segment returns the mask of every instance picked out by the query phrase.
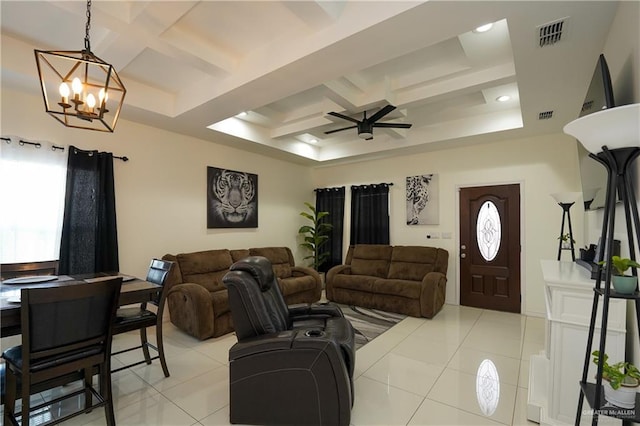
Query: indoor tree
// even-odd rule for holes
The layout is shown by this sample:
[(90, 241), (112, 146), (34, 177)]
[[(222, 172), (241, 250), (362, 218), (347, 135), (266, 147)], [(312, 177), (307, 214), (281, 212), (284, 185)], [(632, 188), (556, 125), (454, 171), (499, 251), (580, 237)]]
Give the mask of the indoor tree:
[(308, 256), (304, 257), (304, 260), (309, 259), (313, 260), (311, 266), (317, 270), (326, 261), (330, 254), (328, 252), (320, 253), (319, 248), (329, 240), (329, 233), (332, 229), (332, 225), (321, 220), (330, 214), (327, 212), (317, 212), (315, 207), (306, 201), (305, 204), (309, 211), (303, 211), (299, 214), (312, 222), (310, 225), (305, 225), (301, 226), (298, 233), (304, 236), (304, 242), (299, 245), (307, 249), (312, 253)]

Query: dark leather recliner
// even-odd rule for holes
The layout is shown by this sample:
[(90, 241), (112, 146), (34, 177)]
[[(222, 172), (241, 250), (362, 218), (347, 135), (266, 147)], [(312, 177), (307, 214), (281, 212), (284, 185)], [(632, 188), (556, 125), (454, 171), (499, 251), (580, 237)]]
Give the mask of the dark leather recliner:
[(328, 304), (287, 306), (275, 279), (271, 263), (265, 257), (254, 256), (235, 262), (222, 280), (228, 290), (230, 308), (238, 342), (229, 350), (230, 372), (230, 423), (259, 424), (305, 424), (348, 425), (354, 399), (353, 376), (355, 360), (354, 330), (337, 305)]

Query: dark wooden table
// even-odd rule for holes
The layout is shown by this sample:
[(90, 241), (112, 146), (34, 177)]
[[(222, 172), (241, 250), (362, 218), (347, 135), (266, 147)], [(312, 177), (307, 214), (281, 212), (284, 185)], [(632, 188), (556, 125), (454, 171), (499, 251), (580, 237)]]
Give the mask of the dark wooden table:
[[(20, 334), (20, 325), (21, 321), (20, 312), (20, 303), (9, 302), (8, 298), (19, 295), (22, 288), (57, 287), (72, 285), (89, 282), (93, 280), (113, 276), (118, 276), (118, 274), (97, 273), (99, 274), (92, 274), (68, 276), (59, 276), (57, 280), (39, 283), (17, 284), (0, 284), (0, 334), (2, 337)], [(128, 281), (123, 281), (119, 301), (119, 306), (150, 301), (162, 288), (160, 285), (139, 279), (135, 278)]]

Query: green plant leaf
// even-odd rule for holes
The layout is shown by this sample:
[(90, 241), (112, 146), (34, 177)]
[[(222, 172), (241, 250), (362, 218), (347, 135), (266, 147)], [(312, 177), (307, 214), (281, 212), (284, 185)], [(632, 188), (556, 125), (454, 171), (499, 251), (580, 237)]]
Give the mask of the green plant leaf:
[(301, 212), (300, 215), (310, 220), (315, 222), (315, 220), (313, 216), (306, 212)]
[[(607, 380), (613, 389), (618, 389), (622, 383), (629, 379), (633, 379), (640, 380), (640, 373), (634, 365), (628, 362), (621, 361), (611, 365), (607, 362), (609, 358), (606, 352), (603, 356), (603, 361), (602, 376), (603, 380)], [(592, 361), (597, 365), (599, 361), (600, 355), (599, 351), (595, 351), (591, 353), (594, 357)]]

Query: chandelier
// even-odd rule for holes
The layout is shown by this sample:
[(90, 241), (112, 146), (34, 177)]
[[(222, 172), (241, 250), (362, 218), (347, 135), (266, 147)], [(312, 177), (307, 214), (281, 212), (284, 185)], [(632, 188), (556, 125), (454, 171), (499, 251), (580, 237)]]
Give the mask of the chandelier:
[(126, 90), (115, 69), (109, 64), (91, 53), (89, 34), (91, 22), (91, 0), (87, 0), (87, 20), (83, 51), (44, 51), (36, 49), (34, 50), (46, 112), (61, 123), (68, 127), (108, 132), (113, 132), (120, 113)]

